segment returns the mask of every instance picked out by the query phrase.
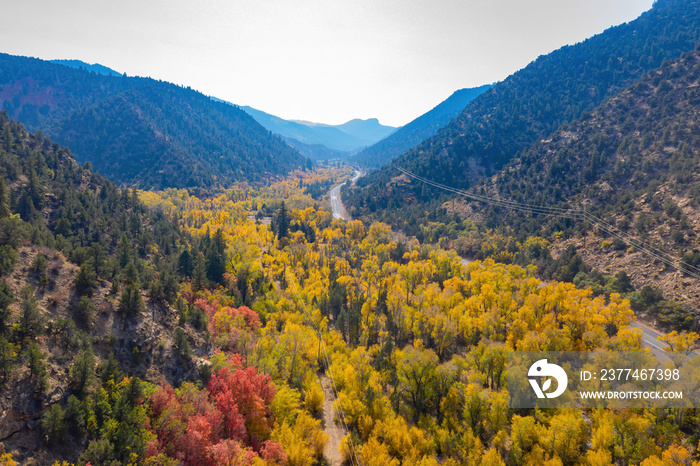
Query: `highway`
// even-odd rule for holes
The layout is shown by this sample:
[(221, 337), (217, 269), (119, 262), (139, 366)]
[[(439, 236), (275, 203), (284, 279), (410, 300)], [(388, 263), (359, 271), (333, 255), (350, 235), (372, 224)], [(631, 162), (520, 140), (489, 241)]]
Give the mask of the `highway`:
[(662, 351), (669, 346), (657, 340), (657, 337), (664, 335), (654, 331), (646, 327), (641, 325), (635, 321), (629, 325), (634, 328), (640, 328), (642, 331), (642, 340), (643, 346), (650, 349)]
[[(350, 220), (350, 217), (345, 210), (340, 195), (340, 189), (348, 182), (346, 181), (334, 187), (330, 190), (330, 200), (332, 211), (333, 217), (337, 219)], [(361, 172), (355, 169), (355, 174), (350, 180), (351, 184), (353, 183), (362, 176)]]

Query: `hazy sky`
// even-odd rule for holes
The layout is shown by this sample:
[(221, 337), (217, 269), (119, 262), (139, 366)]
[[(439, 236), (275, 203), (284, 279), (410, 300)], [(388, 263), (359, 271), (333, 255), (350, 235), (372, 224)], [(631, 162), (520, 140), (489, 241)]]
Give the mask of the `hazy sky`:
[(354, 118), (378, 117), (381, 123), (394, 126), (407, 123), (448, 97), (455, 90), (501, 80), (541, 55), (596, 34), (610, 26), (629, 21), (651, 7), (652, 0), (212, 0), (103, 1), (3, 0), (0, 24), (0, 52), (46, 59), (63, 58), (102, 64), (129, 75), (147, 76), (190, 86), (203, 92), (241, 105), (248, 105), (287, 119), (300, 119), (335, 124)]

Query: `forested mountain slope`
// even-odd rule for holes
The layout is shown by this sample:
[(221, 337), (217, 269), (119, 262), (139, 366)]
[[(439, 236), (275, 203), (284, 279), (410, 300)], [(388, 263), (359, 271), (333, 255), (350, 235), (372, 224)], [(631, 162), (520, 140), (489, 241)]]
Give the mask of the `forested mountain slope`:
[(416, 146), (427, 138), (436, 134), (438, 130), (448, 124), (451, 120), (459, 115), (471, 101), (491, 87), (490, 84), (474, 88), (461, 89), (455, 92), (447, 99), (428, 112), (422, 115), (375, 144), (362, 150), (357, 154), (351, 157), (350, 161), (371, 168), (377, 168), (389, 162), (396, 157)]
[[(192, 293), (214, 286), (224, 273), (224, 243), (220, 233), (193, 238), (161, 209), (144, 206), (135, 190), (124, 190), (75, 162), (68, 149), (38, 134), (32, 135), (2, 112), (0, 116), (0, 389), (3, 395), (0, 401), (0, 464), (14, 464), (12, 457), (23, 464), (69, 464), (144, 464), (145, 455), (159, 456), (158, 465), (170, 454), (170, 464), (213, 465), (230, 463), (249, 464), (261, 456), (274, 465), (286, 458), (281, 445), (269, 439), (272, 417), (269, 406), (275, 391), (268, 377), (242, 365), (239, 357), (229, 361), (221, 352), (217, 368), (200, 358), (214, 355), (204, 310), (181, 298), (180, 283), (192, 277)], [(180, 416), (185, 426), (190, 416), (201, 422), (206, 416), (213, 432), (197, 445), (198, 434), (187, 435), (168, 421)], [(251, 323), (259, 322), (250, 309), (241, 308)]]
[(247, 114), (236, 107), (216, 102), (194, 90), (147, 78), (104, 76), (36, 59), (2, 54), (0, 58), (0, 101), (10, 117), (24, 123), (32, 131), (39, 129), (59, 143), (69, 146), (79, 161), (91, 161), (95, 170), (117, 182), (144, 188), (229, 186), (236, 181), (258, 181), (307, 166), (308, 160), (279, 138), (272, 135)]
[[(544, 138), (561, 125), (572, 121), (619, 92), (649, 70), (659, 67), (666, 60), (676, 58), (695, 47), (700, 39), (700, 3), (696, 0), (658, 0), (651, 9), (632, 22), (611, 28), (583, 42), (562, 48), (539, 58), (526, 67), (494, 86), (469, 104), (462, 114), (431, 138), (382, 169), (360, 180), (354, 193), (348, 192), (347, 202), (361, 213), (385, 209), (390, 205), (404, 205), (421, 196), (422, 187), (414, 184), (407, 193), (401, 182), (393, 183), (391, 179), (399, 174), (393, 166), (402, 166), (410, 171), (439, 182), (463, 188), (501, 168), (520, 151)], [(425, 207), (417, 207), (416, 215), (423, 216)], [(389, 218), (387, 212), (379, 212), (379, 218)]]
[[(551, 207), (584, 209), (617, 229), (621, 236), (629, 237), (659, 249), (674, 261), (682, 258), (688, 266), (681, 269), (696, 273), (692, 267), (699, 267), (698, 239), (700, 232), (700, 217), (697, 212), (700, 201), (700, 51), (696, 50), (651, 72), (621, 93), (582, 118), (564, 126), (546, 139), (537, 143), (510, 162), (499, 175), (476, 187), (471, 191), (518, 202)], [(588, 262), (600, 268), (625, 269), (639, 285), (653, 283), (685, 303), (690, 308), (700, 312), (700, 281), (639, 252), (626, 249), (631, 245), (605, 232), (598, 232), (599, 237), (588, 240), (580, 250)], [(485, 224), (507, 228), (520, 236), (533, 235), (551, 236), (557, 230), (578, 242), (596, 231), (595, 222), (527, 214), (506, 209), (488, 207), (484, 212)]]

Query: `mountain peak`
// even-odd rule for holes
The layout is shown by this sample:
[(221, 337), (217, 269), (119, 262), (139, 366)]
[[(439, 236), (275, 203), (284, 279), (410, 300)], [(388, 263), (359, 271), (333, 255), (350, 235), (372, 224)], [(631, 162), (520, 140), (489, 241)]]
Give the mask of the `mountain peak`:
[(90, 64), (86, 62), (80, 60), (74, 59), (55, 59), (49, 61), (52, 63), (61, 65), (76, 69), (83, 69), (87, 71), (93, 71), (98, 74), (109, 76), (121, 76), (122, 74), (110, 68), (105, 66), (98, 63)]

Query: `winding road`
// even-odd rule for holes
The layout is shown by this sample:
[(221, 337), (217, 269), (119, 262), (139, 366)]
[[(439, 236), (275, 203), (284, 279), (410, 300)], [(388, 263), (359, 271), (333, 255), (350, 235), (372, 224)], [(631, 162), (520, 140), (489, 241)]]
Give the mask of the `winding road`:
[[(333, 216), (334, 218), (339, 219), (346, 220), (350, 220), (350, 216), (345, 209), (342, 203), (342, 200), (340, 196), (340, 189), (348, 182), (346, 181), (334, 187), (330, 191), (330, 200)], [(355, 174), (350, 180), (351, 184), (355, 183), (362, 175), (362, 172), (355, 170)]]

